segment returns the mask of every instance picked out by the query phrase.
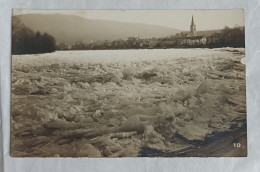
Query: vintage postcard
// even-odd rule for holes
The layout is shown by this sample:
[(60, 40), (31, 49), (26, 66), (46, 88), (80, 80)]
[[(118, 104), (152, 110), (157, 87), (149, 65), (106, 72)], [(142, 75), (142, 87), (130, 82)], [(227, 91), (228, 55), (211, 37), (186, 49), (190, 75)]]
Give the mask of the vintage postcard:
[(12, 19), (12, 58), (11, 81), (11, 131), (10, 154), (14, 157), (243, 157), (247, 156), (246, 90), (245, 69), (245, 37), (244, 14), (243, 9), (217, 10), (28, 10), (14, 9)]

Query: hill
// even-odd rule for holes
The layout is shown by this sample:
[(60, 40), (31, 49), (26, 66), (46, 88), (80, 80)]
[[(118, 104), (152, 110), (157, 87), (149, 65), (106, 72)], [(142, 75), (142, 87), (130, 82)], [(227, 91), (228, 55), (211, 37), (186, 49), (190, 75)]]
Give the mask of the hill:
[(62, 14), (24, 14), (15, 16), (23, 23), (34, 31), (46, 32), (54, 36), (57, 42), (72, 43), (79, 41), (87, 42), (100, 40), (101, 41), (107, 40), (124, 39), (131, 36), (138, 36), (141, 38), (163, 37), (164, 36), (175, 35), (179, 30), (172, 28), (165, 27), (156, 25), (135, 23), (130, 23), (114, 21), (101, 20), (87, 19), (82, 17)]

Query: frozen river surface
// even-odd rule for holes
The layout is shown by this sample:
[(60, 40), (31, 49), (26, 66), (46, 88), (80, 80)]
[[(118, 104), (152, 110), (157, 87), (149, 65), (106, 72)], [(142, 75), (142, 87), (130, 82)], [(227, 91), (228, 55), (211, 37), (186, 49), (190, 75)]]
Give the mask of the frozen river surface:
[[(59, 51), (52, 53), (33, 55), (12, 55), (11, 127), (11, 155), (18, 157), (36, 156), (41, 157), (114, 157), (159, 156), (246, 156), (246, 106), (245, 65), (241, 63), (241, 59), (245, 57), (244, 49), (237, 49), (226, 48), (222, 49), (168, 49), (124, 50), (76, 51)], [(238, 140), (244, 148), (234, 150), (233, 143), (234, 138)], [(214, 138), (218, 141), (208, 146), (208, 140)], [(223, 141), (220, 137), (228, 133), (228, 138)], [(155, 151), (161, 154), (151, 154), (151, 150)]]
[(49, 65), (50, 63), (65, 64), (75, 64), (96, 63), (114, 63), (112, 62), (121, 63), (125, 63), (141, 61), (166, 60), (180, 58), (192, 58), (196, 57), (198, 59), (207, 59), (212, 58), (225, 57), (230, 56), (230, 52), (226, 51), (218, 51), (219, 49), (141, 49), (139, 50), (89, 50), (67, 51), (57, 51), (53, 53), (40, 54), (36, 55), (13, 55), (14, 61), (13, 60), (14, 65), (21, 65), (25, 66), (36, 65)]

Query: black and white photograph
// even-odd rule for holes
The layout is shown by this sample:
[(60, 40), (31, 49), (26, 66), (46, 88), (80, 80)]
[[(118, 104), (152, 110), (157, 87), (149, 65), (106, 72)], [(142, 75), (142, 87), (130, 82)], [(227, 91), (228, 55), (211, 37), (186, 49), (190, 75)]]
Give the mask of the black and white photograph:
[(247, 157), (247, 149), (246, 64), (245, 41), (245, 21), (243, 9), (179, 10), (42, 10), (14, 9), (12, 13), (11, 48), (11, 64), (10, 153), (12, 157), (106, 157), (114, 158), (121, 157)]

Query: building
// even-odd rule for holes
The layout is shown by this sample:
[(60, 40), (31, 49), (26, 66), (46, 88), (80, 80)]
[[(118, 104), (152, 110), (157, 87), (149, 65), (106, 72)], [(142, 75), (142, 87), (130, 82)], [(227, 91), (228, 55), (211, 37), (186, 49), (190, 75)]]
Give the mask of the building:
[(189, 37), (179, 38), (177, 42), (178, 45), (191, 46), (201, 46), (201, 45), (203, 46), (207, 44), (207, 39), (203, 36), (196, 36), (192, 37)]
[(201, 35), (198, 36), (197, 34), (196, 27), (193, 16), (192, 17), (190, 28), (190, 31), (188, 32), (183, 32), (176, 34), (177, 40), (177, 44), (183, 46), (181, 45), (186, 46), (205, 46), (207, 42), (207, 38), (205, 36)]

